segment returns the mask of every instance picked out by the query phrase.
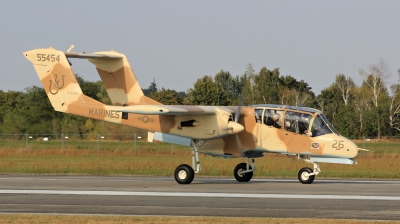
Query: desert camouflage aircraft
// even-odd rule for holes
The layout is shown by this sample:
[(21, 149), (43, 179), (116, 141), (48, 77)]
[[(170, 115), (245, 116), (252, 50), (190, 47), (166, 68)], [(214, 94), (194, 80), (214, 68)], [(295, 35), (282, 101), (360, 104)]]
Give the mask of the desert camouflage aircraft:
[[(201, 171), (199, 153), (216, 157), (227, 158), (242, 157), (246, 158), (246, 163), (239, 163), (234, 170), (234, 175), (237, 181), (242, 182), (250, 181), (256, 168), (254, 158), (263, 157), (263, 153), (276, 153), (294, 156), (307, 162), (313, 164), (313, 169), (305, 167), (298, 172), (298, 180), (304, 184), (310, 184), (321, 171), (318, 163), (356, 164), (355, 159), (358, 155), (360, 150), (353, 142), (338, 134), (334, 127), (320, 111), (312, 108), (265, 104), (246, 106), (209, 106), (163, 105), (145, 96), (137, 80), (125, 55), (114, 51), (95, 52), (91, 54), (81, 53), (70, 53), (73, 46), (65, 52), (51, 48), (30, 50), (22, 54), (32, 62), (54, 109), (58, 111), (139, 128), (148, 130), (148, 141), (152, 142), (156, 140), (188, 146), (192, 149), (192, 167), (184, 164), (177, 167), (174, 174), (175, 180), (180, 184), (188, 184), (192, 182), (195, 174)], [(106, 105), (85, 95), (82, 91), (71, 68), (69, 58), (86, 59), (95, 65), (101, 79), (108, 93), (113, 105)]]

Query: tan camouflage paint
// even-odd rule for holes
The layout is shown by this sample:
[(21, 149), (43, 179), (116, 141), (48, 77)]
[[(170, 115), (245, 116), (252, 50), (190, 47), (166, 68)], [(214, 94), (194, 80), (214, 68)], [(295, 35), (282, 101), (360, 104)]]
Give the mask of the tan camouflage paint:
[(120, 106), (147, 104), (160, 104), (160, 103), (149, 98), (144, 95), (140, 86), (130, 66), (128, 61), (124, 55), (113, 51), (107, 52), (97, 52), (93, 54), (106, 55), (112, 55), (121, 56), (123, 59), (115, 59), (91, 58), (86, 59), (94, 64), (111, 99), (113, 103), (113, 105)]
[[(237, 111), (239, 107), (193, 106), (167, 106), (184, 112), (169, 115), (135, 114), (129, 113), (128, 119), (122, 119), (122, 110), (134, 105), (160, 105), (160, 103), (145, 97), (125, 55), (113, 51), (105, 52), (97, 52), (87, 59), (96, 66), (98, 72), (113, 103), (113, 106), (107, 105), (90, 98), (83, 94), (65, 55), (73, 56), (75, 53), (67, 53), (51, 48), (27, 51), (23, 53), (26, 58), (32, 62), (53, 107), (57, 111), (73, 114), (81, 116), (135, 127), (154, 132), (161, 132), (196, 139), (203, 139), (208, 140), (200, 147), (199, 152), (210, 153), (218, 155), (226, 155), (241, 156), (240, 149), (244, 152), (251, 149), (258, 149), (267, 152), (298, 154), (344, 158), (355, 158), (358, 154), (358, 148), (353, 142), (341, 136), (331, 134), (315, 137), (306, 136), (287, 131), (283, 128), (279, 129), (267, 126), (256, 122), (254, 113), (255, 107), (242, 107), (241, 115), (238, 121), (245, 129), (238, 134), (240, 143), (238, 143), (234, 134), (229, 134), (228, 121), (231, 115)], [(192, 127), (181, 127), (181, 121), (195, 120)], [(335, 141), (342, 141), (343, 145), (340, 149), (333, 147)], [(312, 149), (311, 145), (314, 141), (320, 144), (318, 149)], [(285, 112), (291, 109), (280, 109)], [(86, 58), (85, 56), (76, 55), (81, 58)], [(267, 107), (257, 107), (262, 110)]]

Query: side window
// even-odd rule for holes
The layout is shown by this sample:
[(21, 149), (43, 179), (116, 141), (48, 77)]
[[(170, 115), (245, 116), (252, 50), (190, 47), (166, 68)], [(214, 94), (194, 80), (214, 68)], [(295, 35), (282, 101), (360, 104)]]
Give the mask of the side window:
[(262, 114), (263, 110), (261, 109), (255, 109), (255, 119), (257, 123), (261, 124), (262, 122)]
[(267, 109), (264, 112), (264, 121), (263, 119), (264, 124), (268, 126), (272, 126), (273, 124), (272, 118), (272, 114), (271, 110)]
[(296, 133), (304, 135), (308, 135), (309, 126), (312, 116), (308, 114), (295, 112), (288, 111), (285, 115), (285, 130)]
[(298, 129), (296, 121), (297, 113), (295, 112), (287, 111), (285, 115), (285, 130), (292, 132), (298, 133)]
[(281, 111), (279, 111), (267, 109), (267, 110), (264, 111), (264, 124), (268, 126), (271, 126), (277, 128), (281, 128), (282, 126), (282, 116), (283, 112)]
[(308, 135), (309, 127), (312, 116), (308, 114), (301, 114), (300, 112), (299, 117), (298, 123), (299, 127), (299, 133), (303, 135)]

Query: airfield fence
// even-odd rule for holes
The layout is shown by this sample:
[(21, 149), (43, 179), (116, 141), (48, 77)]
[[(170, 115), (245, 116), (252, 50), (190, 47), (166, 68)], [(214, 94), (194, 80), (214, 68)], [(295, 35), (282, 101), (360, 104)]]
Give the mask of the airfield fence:
[[(59, 135), (51, 134), (0, 134), (0, 148), (15, 149), (24, 149), (27, 151), (40, 148), (49, 149), (58, 149), (63, 150), (72, 146), (78, 149), (95, 149), (99, 152), (102, 150), (111, 150), (117, 146), (119, 142), (123, 145), (117, 148), (123, 148), (127, 150), (134, 150), (135, 156), (139, 145), (143, 146), (149, 145), (153, 144), (147, 141), (147, 134), (68, 134), (57, 134)], [(173, 153), (175, 148), (174, 144), (167, 143), (163, 143), (169, 150)]]
[[(27, 151), (35, 149), (58, 149), (63, 150), (69, 148), (97, 150), (98, 153), (101, 150), (112, 150), (118, 146), (118, 149), (133, 150), (135, 155), (139, 147), (147, 147), (151, 148), (153, 143), (147, 142), (147, 134), (103, 134), (99, 133), (100, 134), (23, 134), (0, 134), (0, 149), (24, 149)], [(374, 150), (374, 143), (385, 142), (396, 142), (400, 143), (400, 136), (386, 136), (381, 138), (375, 137), (347, 137), (353, 140), (360, 147)], [(176, 147), (172, 143), (161, 143), (163, 146), (163, 150), (170, 150), (172, 155)]]

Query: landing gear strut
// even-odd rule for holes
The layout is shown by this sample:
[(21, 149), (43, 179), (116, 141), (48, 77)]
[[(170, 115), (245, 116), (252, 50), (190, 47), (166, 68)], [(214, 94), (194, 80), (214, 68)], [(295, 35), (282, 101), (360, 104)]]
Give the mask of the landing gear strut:
[[(180, 184), (189, 184), (193, 181), (195, 173), (199, 173), (201, 170), (200, 162), (199, 158), (198, 149), (198, 144), (202, 144), (205, 142), (196, 142), (193, 140), (191, 140), (192, 158), (192, 167), (188, 165), (186, 164), (182, 164), (178, 166), (175, 170), (174, 175), (175, 180)], [(192, 169), (194, 168), (191, 168), (195, 166), (196, 170)]]
[(256, 169), (256, 166), (253, 158), (252, 161), (253, 169), (249, 164), (249, 158), (246, 158), (246, 163), (240, 163), (235, 167), (234, 172), (235, 179), (239, 182), (248, 182), (252, 179), (253, 175), (253, 171), (257, 170)]
[(314, 165), (314, 169), (308, 168), (310, 167), (305, 167), (301, 169), (300, 170), (298, 173), (298, 180), (303, 184), (311, 184), (314, 180), (316, 175), (318, 175), (321, 171), (321, 170), (318, 164), (313, 162), (310, 160), (302, 156), (300, 156), (298, 157), (304, 160), (304, 161), (308, 163), (312, 163)]

